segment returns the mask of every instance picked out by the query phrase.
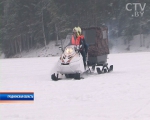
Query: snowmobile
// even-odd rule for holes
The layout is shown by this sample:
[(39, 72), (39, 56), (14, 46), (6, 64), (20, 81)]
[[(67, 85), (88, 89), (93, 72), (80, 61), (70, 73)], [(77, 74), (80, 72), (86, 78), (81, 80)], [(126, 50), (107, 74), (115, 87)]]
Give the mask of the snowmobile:
[[(79, 46), (72, 45), (68, 45), (70, 42), (72, 34), (68, 34), (61, 48), (63, 52), (63, 53), (57, 63), (57, 72), (51, 75), (51, 79), (56, 81), (60, 79), (59, 76), (60, 74), (65, 75), (66, 78), (73, 78), (77, 80), (80, 80), (81, 78), (81, 74), (86, 73), (92, 73), (95, 71), (95, 67), (96, 69), (98, 74), (106, 73), (109, 72), (113, 71), (113, 66), (112, 64), (109, 68), (108, 66), (107, 59), (107, 55), (109, 54), (108, 39), (108, 29), (106, 26), (102, 26), (100, 27), (94, 27), (82, 28), (83, 34), (85, 38), (85, 39), (89, 46), (88, 50), (87, 59), (87, 70), (84, 69), (83, 59), (82, 56), (79, 51)], [(102, 66), (102, 69), (100, 69), (100, 66)]]
[(63, 53), (57, 63), (57, 71), (56, 75), (55, 73), (51, 75), (51, 79), (57, 81), (55, 80), (59, 80), (59, 74), (60, 74), (64, 75), (63, 74), (67, 77), (65, 78), (69, 78), (80, 79), (81, 78), (80, 75), (81, 74), (84, 72), (84, 68), (83, 59), (81, 53), (79, 51), (79, 46), (74, 45), (70, 45), (66, 47)]

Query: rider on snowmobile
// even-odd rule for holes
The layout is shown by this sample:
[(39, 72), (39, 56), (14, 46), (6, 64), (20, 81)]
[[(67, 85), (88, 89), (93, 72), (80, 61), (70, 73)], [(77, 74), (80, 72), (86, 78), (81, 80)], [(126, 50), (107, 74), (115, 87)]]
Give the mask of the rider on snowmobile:
[(84, 66), (85, 70), (86, 68), (86, 58), (88, 50), (88, 46), (83, 35), (81, 33), (81, 28), (79, 27), (74, 27), (73, 30), (73, 34), (71, 39), (71, 43), (72, 45), (76, 45), (78, 50), (79, 50), (83, 58)]

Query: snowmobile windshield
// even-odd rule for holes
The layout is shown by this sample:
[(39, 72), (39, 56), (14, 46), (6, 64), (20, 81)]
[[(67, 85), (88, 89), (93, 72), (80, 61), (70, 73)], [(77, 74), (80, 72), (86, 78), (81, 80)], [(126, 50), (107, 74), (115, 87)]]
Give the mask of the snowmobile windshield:
[(62, 45), (63, 50), (69, 45), (71, 45), (71, 40), (72, 34), (68, 34), (66, 37), (66, 38), (63, 43), (63, 47)]

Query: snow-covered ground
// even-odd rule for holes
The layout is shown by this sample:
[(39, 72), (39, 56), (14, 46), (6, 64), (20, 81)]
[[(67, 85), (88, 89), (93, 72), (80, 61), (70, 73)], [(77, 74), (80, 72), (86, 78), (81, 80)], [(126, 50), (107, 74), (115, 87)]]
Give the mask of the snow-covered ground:
[(150, 52), (142, 52), (140, 53), (134, 53), (112, 54), (109, 55), (108, 63), (114, 65), (114, 72), (98, 75), (96, 74), (85, 76), (85, 79), (79, 80), (68, 79), (62, 80), (55, 82), (51, 80), (50, 75), (58, 59), (58, 57), (35, 58), (7, 59), (0, 59), (0, 91), (33, 91), (35, 94), (35, 98), (34, 103), (19, 104), (0, 104), (0, 120), (150, 120)]

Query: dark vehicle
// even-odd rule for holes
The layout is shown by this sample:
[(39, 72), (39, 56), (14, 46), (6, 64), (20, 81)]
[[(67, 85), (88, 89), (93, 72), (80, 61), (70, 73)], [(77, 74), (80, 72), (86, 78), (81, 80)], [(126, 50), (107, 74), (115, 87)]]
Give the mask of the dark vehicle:
[[(95, 66), (98, 74), (109, 72), (113, 70), (113, 66), (112, 64), (109, 68), (108, 66), (107, 59), (107, 55), (109, 54), (108, 37), (108, 30), (107, 26), (103, 26), (99, 27), (94, 27), (82, 28), (83, 36), (84, 34), (85, 39), (89, 46), (88, 51), (87, 63), (88, 67), (92, 66), (92, 70), (95, 71)], [(96, 66), (102, 66), (102, 69), (100, 69), (100, 67), (96, 67)]]

